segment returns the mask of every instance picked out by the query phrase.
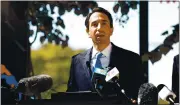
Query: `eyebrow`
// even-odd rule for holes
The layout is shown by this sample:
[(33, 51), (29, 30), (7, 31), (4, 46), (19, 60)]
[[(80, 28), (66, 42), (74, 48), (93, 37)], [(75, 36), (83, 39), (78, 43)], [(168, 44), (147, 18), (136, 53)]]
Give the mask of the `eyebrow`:
[(91, 23), (92, 24), (98, 21), (109, 22), (106, 20), (96, 20)]

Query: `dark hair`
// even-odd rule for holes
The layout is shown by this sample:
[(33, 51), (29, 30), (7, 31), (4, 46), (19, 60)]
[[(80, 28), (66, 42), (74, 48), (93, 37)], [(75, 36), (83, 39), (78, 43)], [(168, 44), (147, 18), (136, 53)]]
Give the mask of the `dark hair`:
[(113, 20), (111, 14), (105, 9), (101, 7), (97, 7), (93, 9), (91, 13), (90, 12), (86, 18), (85, 23), (86, 28), (89, 29), (89, 20), (91, 16), (94, 12), (99, 12), (103, 13), (108, 16), (108, 18), (110, 22), (110, 26), (112, 29), (113, 25)]

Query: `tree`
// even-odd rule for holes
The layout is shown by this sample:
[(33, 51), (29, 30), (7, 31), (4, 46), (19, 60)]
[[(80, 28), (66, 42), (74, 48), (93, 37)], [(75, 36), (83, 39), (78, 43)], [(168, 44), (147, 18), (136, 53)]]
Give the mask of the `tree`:
[[(54, 7), (58, 7), (59, 13), (59, 17), (57, 17), (56, 27), (60, 26), (63, 29), (65, 29), (65, 25), (63, 19), (60, 17), (63, 15), (67, 12), (69, 12), (74, 9), (74, 13), (77, 15), (78, 15), (82, 14), (84, 17), (88, 15), (88, 14), (93, 8), (98, 6), (96, 2), (92, 1), (85, 1), (87, 2), (81, 1), (50, 1), (42, 2), (37, 1), (33, 2), (30, 2), (28, 12), (28, 22), (30, 22), (33, 24), (31, 25), (37, 26), (37, 29), (34, 41), (30, 44), (32, 45), (36, 39), (37, 37), (37, 33), (39, 32), (43, 32), (44, 34), (44, 35), (40, 37), (41, 44), (42, 43), (47, 39), (49, 43), (52, 43), (54, 41), (57, 45), (61, 44), (63, 48), (69, 45), (67, 43), (69, 39), (68, 35), (64, 35), (61, 31), (61, 30), (56, 29), (53, 33), (52, 29), (53, 30), (52, 24), (53, 18), (48, 15), (48, 11), (46, 7), (48, 5), (50, 6), (50, 10), (53, 15), (54, 11)], [(34, 30), (30, 30), (31, 36)], [(65, 39), (61, 38), (64, 37), (65, 37)]]
[[(60, 17), (63, 15), (67, 12), (74, 10), (74, 13), (78, 16), (80, 15), (87, 16), (90, 11), (94, 8), (98, 6), (97, 2), (93, 1), (46, 1), (42, 2), (36, 1), (35, 2), (31, 2), (29, 3), (28, 16), (28, 21), (32, 23), (32, 25), (38, 26), (37, 27), (36, 35), (34, 39), (34, 41), (30, 44), (32, 45), (35, 40), (36, 40), (38, 31), (39, 32), (43, 32), (45, 36), (41, 36), (40, 40), (42, 44), (46, 40), (46, 38), (50, 44), (54, 41), (57, 45), (61, 44), (63, 48), (67, 46), (68, 46), (68, 42), (69, 38), (68, 35), (64, 35), (61, 30), (56, 29), (55, 32), (52, 32), (53, 28), (52, 25), (53, 17), (52, 19), (49, 15), (48, 17), (48, 11), (46, 7), (49, 3), (50, 7), (50, 10), (53, 15), (54, 11), (54, 7), (58, 7), (59, 12), (59, 16), (57, 19), (56, 26), (61, 26), (63, 30), (64, 28), (65, 30), (65, 25), (63, 19)], [(163, 44), (160, 45), (152, 51), (146, 53), (142, 56), (142, 60), (144, 61), (151, 60), (152, 63), (154, 63), (159, 60), (160, 60), (162, 54), (167, 54), (172, 48), (173, 44), (178, 42), (179, 34), (179, 30), (178, 29), (179, 25), (178, 24), (174, 26), (173, 34), (169, 36), (164, 40)], [(128, 14), (130, 9), (135, 10), (136, 10), (139, 3), (138, 1), (117, 1), (112, 9), (113, 9), (114, 13), (118, 14), (120, 18), (115, 19), (124, 27), (124, 23), (125, 25), (129, 19), (129, 18)], [(34, 30), (30, 30), (31, 36)], [(166, 35), (167, 31), (162, 34), (162, 35)], [(63, 41), (64, 36), (66, 37)]]
[[(58, 46), (60, 44), (63, 48), (67, 46), (68, 46), (68, 42), (69, 38), (68, 35), (64, 35), (61, 31), (62, 30), (56, 30), (52, 32), (53, 29), (52, 24), (53, 19), (49, 16), (48, 15), (48, 11), (46, 7), (48, 3), (49, 4), (51, 9), (50, 10), (53, 14), (53, 10), (56, 5), (59, 9), (59, 16), (57, 19), (56, 26), (59, 26), (63, 28), (61, 29), (65, 29), (65, 25), (63, 19), (60, 17), (63, 15), (67, 12), (74, 10), (74, 13), (79, 16), (80, 15), (87, 16), (88, 14), (93, 8), (98, 6), (97, 2), (93, 1), (27, 1), (23, 2), (19, 1), (3, 1), (2, 4), (2, 38), (2, 63), (3, 63), (8, 67), (9, 67), (11, 72), (19, 79), (16, 80), (20, 80), (22, 78), (34, 75), (32, 62), (31, 61), (31, 54), (30, 47), (35, 41), (37, 37), (37, 33), (39, 32), (43, 32), (45, 34), (39, 39), (42, 43), (47, 39), (49, 43), (55, 42)], [(137, 4), (137, 2), (123, 2), (123, 0), (121, 4), (121, 2), (117, 2), (116, 9), (114, 9), (115, 13), (119, 8), (120, 5), (123, 8), (125, 8), (120, 11), (123, 12), (123, 16), (127, 15), (128, 13), (127, 9), (136, 7), (137, 6), (131, 5), (134, 4), (132, 3)], [(29, 43), (29, 38), (33, 34), (33, 30), (29, 30), (27, 23), (31, 23), (32, 25), (37, 26), (37, 32), (36, 32), (34, 41), (30, 42)], [(12, 60), (6, 59), (10, 57)], [(65, 36), (65, 39), (61, 38)], [(124, 22), (126, 21), (121, 21)]]
[(143, 56), (142, 54), (142, 61), (145, 62), (149, 60), (153, 63), (151, 64), (153, 64), (161, 59), (163, 53), (165, 56), (169, 51), (173, 49), (172, 45), (173, 47), (173, 43), (174, 44), (178, 42), (179, 42), (179, 24), (177, 24), (171, 27), (175, 28), (173, 29), (173, 33), (169, 35), (168, 32), (168, 31), (163, 32), (161, 35), (165, 36), (163, 35), (168, 35), (166, 38), (165, 39), (162, 44), (161, 44), (158, 46), (153, 50), (144, 54)]
[[(48, 15), (48, 11), (46, 6), (48, 5), (50, 6), (50, 10), (53, 15), (54, 11), (54, 7), (58, 7), (59, 12), (59, 16), (57, 19), (56, 26), (61, 26), (63, 30), (64, 28), (65, 30), (65, 25), (63, 19), (60, 17), (63, 15), (67, 12), (74, 10), (74, 13), (78, 16), (80, 15), (87, 16), (92, 9), (98, 6), (97, 2), (93, 1), (48, 1), (42, 2), (37, 1), (33, 2), (30, 2), (28, 12), (28, 22), (30, 22), (33, 24), (31, 25), (37, 26), (37, 30), (35, 36), (34, 41), (32, 41), (31, 45), (33, 44), (37, 37), (37, 33), (39, 32), (43, 32), (45, 36), (41, 36), (40, 40), (42, 44), (46, 39), (47, 39), (49, 43), (52, 43), (54, 41), (57, 45), (61, 44), (63, 48), (67, 46), (68, 46), (67, 43), (69, 39), (68, 35), (65, 35), (61, 32), (61, 30), (56, 29), (53, 33), (52, 29), (53, 30), (52, 24), (53, 18), (52, 18)], [(118, 14), (117, 10), (118, 11), (120, 8), (121, 12), (121, 17), (118, 19), (117, 19), (121, 25), (122, 25), (127, 22), (129, 18), (128, 15), (129, 9), (132, 8), (133, 10), (137, 9), (137, 6), (139, 2), (135, 1), (119, 1), (114, 5), (113, 10), (114, 12)], [(33, 34), (33, 30), (30, 30), (30, 34), (32, 35)], [(64, 35), (66, 37), (63, 41), (63, 39)]]

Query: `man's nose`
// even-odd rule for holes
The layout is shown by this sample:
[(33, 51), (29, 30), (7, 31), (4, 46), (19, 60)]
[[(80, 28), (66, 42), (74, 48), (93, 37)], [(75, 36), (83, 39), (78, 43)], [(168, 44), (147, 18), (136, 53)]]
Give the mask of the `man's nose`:
[(101, 30), (102, 26), (100, 23), (99, 23), (97, 27), (97, 30)]

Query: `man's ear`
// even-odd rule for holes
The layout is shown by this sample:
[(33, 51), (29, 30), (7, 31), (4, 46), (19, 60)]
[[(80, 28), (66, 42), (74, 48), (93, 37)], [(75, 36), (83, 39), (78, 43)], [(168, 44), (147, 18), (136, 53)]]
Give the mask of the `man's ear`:
[(89, 34), (89, 29), (86, 28), (86, 33), (87, 33), (89, 38), (91, 38)]
[(112, 36), (114, 28), (113, 26), (110, 30)]

